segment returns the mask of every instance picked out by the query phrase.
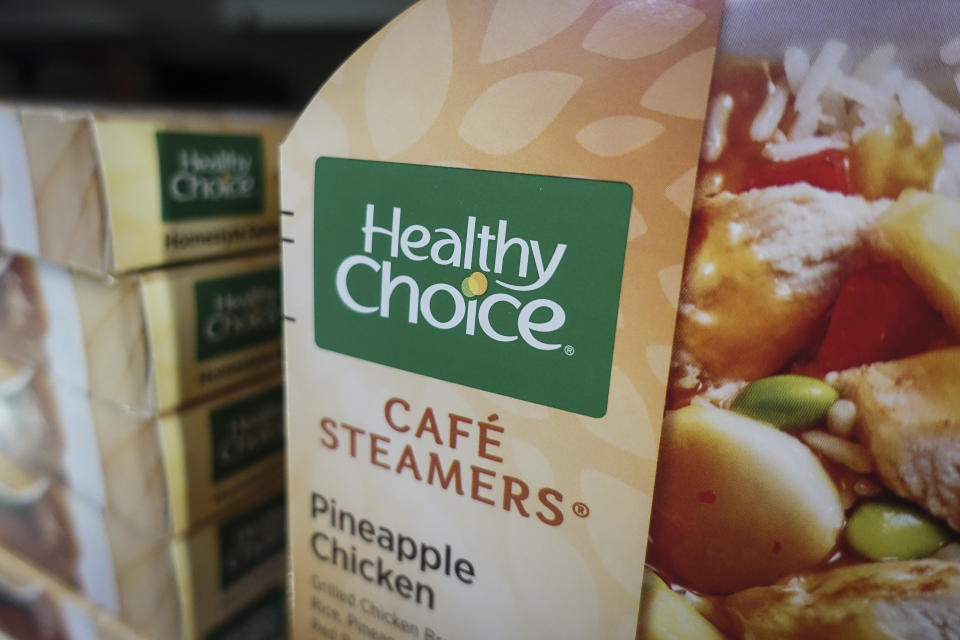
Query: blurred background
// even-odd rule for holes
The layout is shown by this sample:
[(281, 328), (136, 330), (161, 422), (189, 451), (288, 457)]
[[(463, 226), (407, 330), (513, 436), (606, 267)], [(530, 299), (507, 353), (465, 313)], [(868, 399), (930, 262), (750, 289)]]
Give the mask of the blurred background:
[(23, 99), (38, 101), (155, 104), (176, 106), (273, 108), (299, 112), (325, 79), (357, 48), (379, 28), (412, 4), (413, 0), (0, 0), (0, 100)]

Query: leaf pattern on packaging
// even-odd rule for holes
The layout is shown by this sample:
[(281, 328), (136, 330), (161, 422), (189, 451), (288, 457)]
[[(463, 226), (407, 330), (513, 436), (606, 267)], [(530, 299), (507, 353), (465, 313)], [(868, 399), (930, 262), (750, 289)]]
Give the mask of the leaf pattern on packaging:
[(702, 120), (704, 116), (706, 101), (710, 86), (715, 50), (711, 47), (694, 53), (679, 61), (654, 81), (641, 98), (641, 105), (649, 109), (671, 115), (697, 120)]
[[(704, 111), (713, 31), (719, 21), (720, 2), (698, 1), (711, 23), (700, 28), (699, 11), (670, 0), (592, 2), (575, 0), (430, 0), (413, 7), (344, 64), (342, 84), (327, 84), (319, 94), (344, 118), (352, 157), (629, 182), (634, 188), (627, 247), (628, 274), (621, 295), (608, 413), (601, 419), (586, 418), (530, 403), (439, 382), (330, 353), (307, 355), (291, 369), (303, 377), (328, 366), (333, 390), (347, 365), (359, 371), (380, 403), (368, 412), (355, 409), (358, 395), (342, 398), (351, 407), (329, 408), (330, 391), (318, 383), (296, 397), (298, 415), (330, 413), (353, 424), (381, 420), (383, 393), (480, 419), (495, 412), (505, 429), (497, 472), (522, 478), (531, 488), (552, 487), (563, 493), (564, 524), (551, 528), (536, 520), (533, 493), (529, 519), (450, 493), (427, 494), (385, 472), (377, 482), (351, 459), (338, 468), (344, 489), (337, 502), (358, 510), (377, 505), (367, 484), (347, 489), (355, 474), (390, 498), (381, 517), (412, 531), (423, 524), (425, 513), (401, 509), (418, 501), (433, 502), (457, 524), (459, 536), (477, 546), (468, 550), (484, 568), (483, 578), (469, 588), (469, 602), (451, 592), (438, 618), (469, 637), (633, 637), (659, 429), (675, 310), (659, 301), (662, 294), (677, 299), (683, 246), (679, 239), (689, 221), (675, 210), (692, 199), (698, 149), (694, 148), (703, 117), (685, 83), (703, 84), (700, 111)], [(416, 85), (430, 79), (443, 87), (442, 101), (404, 121), (368, 110), (375, 82), (388, 83), (375, 99), (408, 100), (384, 57), (392, 34), (426, 7), (434, 16), (449, 11), (453, 58), (424, 61), (426, 65), (452, 64), (440, 83), (433, 69), (403, 70), (403, 82)], [(652, 12), (686, 12), (687, 27), (651, 34), (642, 42), (615, 22), (645, 7)], [(292, 474), (317, 467), (320, 455), (307, 448), (290, 450)], [(314, 203), (312, 189), (290, 207), (307, 214), (284, 222), (306, 225)], [(309, 272), (311, 261), (294, 246), (285, 247), (292, 267)], [(296, 322), (286, 328), (301, 343), (312, 339), (310, 322)], [(308, 595), (299, 598), (298, 632), (309, 633)], [(291, 433), (307, 442), (315, 425), (304, 421), (290, 425)], [(298, 158), (293, 169), (312, 181), (313, 158)], [(415, 48), (434, 46), (438, 35), (424, 26)], [(289, 300), (287, 305), (306, 318), (313, 312), (309, 301)], [(300, 594), (310, 594), (309, 570), (293, 577)], [(589, 504), (592, 514), (581, 520), (570, 510), (576, 500)], [(312, 525), (304, 514), (295, 511), (292, 523), (303, 532)], [(319, 135), (298, 125), (290, 138)], [(485, 493), (499, 501), (502, 485)], [(315, 485), (333, 472), (316, 472)], [(303, 550), (294, 560), (309, 562)]]
[(500, 81), (486, 89), (467, 111), (459, 130), (460, 137), (469, 144), (479, 150), (492, 155), (505, 155), (520, 150), (535, 139), (551, 124), (582, 84), (582, 78), (573, 74), (549, 71), (537, 71), (517, 74)]
[(555, 0), (499, 0), (494, 7), (481, 48), (479, 59), (480, 64), (496, 62), (524, 52), (546, 42), (575, 22), (591, 4), (591, 0), (566, 0), (562, 2)]
[(632, 240), (644, 234), (648, 230), (648, 226), (645, 220), (639, 211), (635, 204), (631, 206), (630, 221), (628, 231), (628, 240)]
[(350, 151), (349, 138), (349, 133), (342, 117), (330, 104), (320, 97), (313, 102), (312, 108), (302, 115), (302, 121), (307, 126), (324, 131), (325, 135), (321, 136), (302, 138), (297, 141), (299, 149), (309, 157), (334, 156), (348, 156)]
[(675, 264), (658, 271), (658, 278), (664, 295), (674, 308), (677, 308), (682, 280), (682, 264)]
[(650, 452), (655, 450), (655, 441), (653, 428), (645, 402), (629, 378), (622, 370), (615, 366), (611, 373), (611, 396), (621, 398), (620, 402), (611, 404), (604, 419), (600, 420), (583, 416), (577, 416), (581, 423), (597, 437), (631, 454), (639, 456), (650, 456)]
[(311, 191), (313, 185), (308, 182), (301, 176), (297, 174), (292, 174), (286, 177), (281, 186), (281, 202), (286, 202), (295, 201)]
[(672, 350), (669, 345), (649, 345), (646, 350), (646, 356), (648, 364), (656, 378), (665, 384), (668, 376)]
[(549, 487), (556, 486), (554, 473), (548, 459), (536, 446), (525, 440), (518, 438), (513, 438), (511, 442), (512, 460), (522, 472), (529, 481), (540, 486)]
[[(508, 556), (512, 573), (510, 579), (517, 595), (517, 608), (522, 611), (541, 612), (545, 615), (522, 615), (510, 636), (516, 638), (596, 638), (599, 621), (599, 593), (594, 575), (586, 561), (573, 545), (559, 536), (544, 536), (541, 527), (533, 527), (515, 520), (508, 525)], [(557, 562), (562, 566), (564, 579), (557, 580)], [(574, 517), (568, 513), (566, 517)]]
[[(386, 32), (373, 55), (366, 78), (364, 107), (370, 136), (377, 154), (382, 159), (389, 159), (415, 143), (430, 129), (443, 107), (452, 74), (453, 54), (452, 34), (446, 2), (442, 0), (425, 0), (406, 13)], [(418, 46), (410, 47), (409, 42), (418, 41)]]
[(664, 1), (639, 0), (618, 5), (611, 9), (597, 22), (584, 40), (583, 47), (589, 51), (614, 58), (628, 60), (656, 54), (676, 44), (706, 20), (706, 16), (701, 11), (676, 2)]
[(597, 155), (606, 157), (619, 156), (638, 150), (653, 140), (664, 131), (664, 126), (656, 121), (638, 116), (622, 115), (616, 115), (592, 122), (577, 133), (576, 139), (585, 149)]
[(690, 216), (690, 209), (692, 202), (691, 197), (695, 189), (697, 170), (695, 165), (685, 172), (669, 185), (664, 192), (665, 196), (686, 216)]
[(580, 499), (590, 507), (591, 514), (604, 513), (616, 513), (616, 526), (609, 526), (609, 521), (598, 518), (586, 517), (586, 524), (590, 539), (603, 564), (619, 583), (627, 589), (639, 593), (643, 576), (644, 554), (633, 538), (641, 532), (646, 531), (652, 502), (651, 496), (607, 474), (588, 469), (581, 473), (581, 490)]

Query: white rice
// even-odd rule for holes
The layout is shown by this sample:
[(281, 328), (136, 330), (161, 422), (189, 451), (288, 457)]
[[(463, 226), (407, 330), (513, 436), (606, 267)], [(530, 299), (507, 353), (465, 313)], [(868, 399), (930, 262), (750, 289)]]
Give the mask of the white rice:
[(805, 51), (797, 47), (790, 47), (786, 49), (784, 57), (784, 69), (790, 91), (795, 94), (798, 90), (809, 69), (809, 58)]
[[(786, 135), (776, 128), (771, 131), (768, 119), (773, 117), (775, 104), (771, 94), (754, 120), (750, 135), (757, 140), (767, 139), (763, 155), (776, 161), (785, 161), (833, 148), (844, 148), (869, 131), (886, 127), (895, 119), (901, 117), (912, 126), (915, 143), (922, 144), (932, 135), (939, 135), (948, 149), (960, 141), (960, 110), (938, 98), (921, 82), (907, 76), (894, 63), (897, 49), (891, 44), (883, 44), (873, 49), (848, 72), (843, 69), (847, 45), (833, 39), (824, 44), (811, 63), (807, 53), (796, 47), (786, 48), (783, 64), (796, 115), (793, 125)], [(951, 151), (935, 181), (935, 188), (948, 194), (960, 190), (960, 152)], [(960, 55), (960, 36), (941, 47), (940, 58), (946, 62)], [(954, 77), (960, 94), (960, 72)]]
[(866, 56), (854, 69), (850, 75), (869, 85), (880, 85), (891, 69), (896, 52), (896, 47), (891, 44), (886, 44), (877, 47)]
[(933, 108), (932, 97), (924, 85), (918, 81), (907, 78), (901, 85), (897, 93), (898, 98), (901, 105), (904, 119), (914, 128), (914, 143), (923, 144), (931, 133), (938, 131), (937, 118)]
[(942, 132), (953, 135), (960, 136), (960, 111), (949, 106), (931, 94), (927, 90), (927, 94), (932, 102), (932, 107), (936, 116), (939, 128)]
[(752, 122), (750, 132), (751, 138), (755, 141), (764, 141), (769, 139), (773, 134), (785, 111), (789, 97), (787, 91), (782, 87), (773, 85), (759, 112)]
[(822, 113), (820, 120), (820, 131), (825, 134), (835, 135), (845, 139), (849, 138), (847, 131), (847, 111), (844, 96), (829, 88), (821, 94), (820, 101)]
[(960, 178), (960, 143), (956, 143), (945, 147), (943, 152), (945, 165), (949, 167), (954, 171), (958, 178)]
[[(960, 110), (937, 97), (921, 82), (905, 75), (904, 71), (895, 65), (897, 50), (893, 44), (882, 44), (851, 65), (843, 64), (848, 48), (844, 42), (830, 40), (823, 45), (812, 60), (807, 52), (798, 47), (787, 47), (783, 58), (786, 86), (771, 83), (763, 104), (752, 120), (749, 133), (754, 141), (765, 142), (763, 155), (774, 161), (787, 161), (829, 149), (844, 149), (870, 131), (887, 127), (896, 119), (901, 117), (912, 126), (915, 143), (922, 144), (935, 134), (942, 139), (945, 149), (944, 165), (935, 177), (934, 189), (951, 195), (960, 191)], [(727, 129), (734, 104), (731, 95), (723, 94), (713, 98), (708, 109), (702, 156), (706, 162), (719, 160), (727, 144)], [(940, 59), (948, 64), (960, 64), (960, 35), (940, 47)], [(786, 132), (778, 128), (788, 107), (792, 95), (795, 115), (791, 128)], [(953, 77), (960, 95), (960, 71)]]
[(728, 123), (734, 104), (733, 98), (728, 94), (719, 94), (710, 101), (701, 151), (701, 156), (705, 162), (715, 162), (723, 152), (726, 144)]
[(816, 102), (802, 110), (798, 110), (798, 116), (794, 124), (789, 133), (789, 137), (794, 140), (802, 139), (814, 136), (819, 126), (822, 113), (820, 103)]
[(937, 192), (956, 197), (960, 197), (960, 143), (955, 143), (944, 148), (943, 153), (944, 164), (943, 165), (935, 178), (933, 188)]
[(803, 432), (798, 436), (805, 444), (816, 452), (825, 457), (841, 464), (859, 473), (871, 473), (873, 469), (873, 462), (867, 450), (863, 446), (825, 432), (813, 430)]
[(940, 50), (940, 57), (944, 64), (953, 65), (960, 63), (960, 34), (948, 42), (943, 45)]
[(825, 136), (818, 136), (786, 141), (778, 143), (772, 142), (765, 145), (763, 151), (764, 156), (776, 162), (783, 162), (818, 153), (830, 149), (844, 149), (848, 147), (848, 143), (844, 140)]
[(933, 191), (942, 194), (953, 197), (960, 197), (960, 183), (953, 173), (942, 168), (935, 176), (932, 186)]
[(801, 115), (816, 104), (821, 94), (839, 71), (839, 66), (847, 49), (847, 44), (832, 39), (825, 44), (811, 66), (796, 94), (795, 107)]
[(900, 107), (892, 96), (881, 90), (877, 89), (854, 75), (849, 76), (839, 75), (831, 82), (831, 87), (841, 95), (852, 101), (856, 102), (887, 120), (891, 120), (900, 114)]

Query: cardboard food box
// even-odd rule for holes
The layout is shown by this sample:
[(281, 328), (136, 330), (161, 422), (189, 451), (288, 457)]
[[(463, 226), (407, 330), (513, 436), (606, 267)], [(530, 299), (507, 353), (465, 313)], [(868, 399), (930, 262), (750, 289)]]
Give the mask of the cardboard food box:
[[(58, 580), (6, 549), (0, 547), (0, 601), (4, 610), (0, 620), (0, 631), (11, 638), (37, 640), (146, 640), (149, 636), (139, 634), (67, 588)], [(224, 621), (202, 636), (206, 640), (226, 640), (240, 638), (244, 640), (280, 640), (285, 637), (286, 619), (286, 600), (283, 582), (279, 581), (265, 586), (250, 602), (243, 604)]]
[[(94, 640), (105, 637), (100, 632), (100, 626), (96, 610), (56, 581), (0, 547), (0, 633), (6, 638), (29, 638), (35, 640)], [(120, 635), (121, 631), (108, 637), (126, 640), (133, 640), (133, 635)]]
[(163, 417), (142, 416), (64, 386), (53, 385), (44, 369), (13, 367), (0, 381), (0, 453), (28, 471), (54, 478), (101, 508), (149, 530), (178, 534), (245, 500), (250, 491), (280, 490), (284, 484), (282, 386), (278, 378), (262, 381)]
[(312, 100), (281, 147), (281, 184), (289, 486), (294, 638), (391, 637), (452, 638), (635, 638), (659, 432), (696, 167), (721, 7), (719, 2), (517, 2), (424, 0), (397, 18), (346, 62)]
[(680, 304), (651, 521), (646, 636), (773, 639), (842, 638), (847, 640), (960, 637), (960, 201), (960, 13), (955, 2), (903, 3), (727, 2), (717, 55)]
[(19, 256), (4, 256), (0, 278), (0, 354), (27, 366), (46, 365), (55, 384), (66, 385), (146, 415), (158, 415), (255, 379), (260, 380), (280, 370), (280, 292), (278, 256), (268, 253), (133, 274), (114, 279), (94, 277)]
[(263, 595), (244, 607), (204, 636), (205, 640), (281, 640), (287, 637), (288, 617), (287, 597), (284, 581), (280, 581), (265, 588)]
[(0, 162), (0, 248), (107, 275), (277, 245), (276, 149), (291, 121), (284, 116), (231, 113), (147, 112), (0, 106), (0, 136), (4, 141)]
[(156, 638), (195, 638), (215, 629), (261, 595), (285, 575), (285, 503), (282, 493), (257, 499), (253, 495), (247, 505), (219, 515), (217, 520), (182, 536), (170, 538), (162, 531), (149, 531), (101, 510), (77, 495), (43, 477), (26, 474), (5, 461), (0, 512), (0, 544), (56, 577), (83, 597), (139, 633)]

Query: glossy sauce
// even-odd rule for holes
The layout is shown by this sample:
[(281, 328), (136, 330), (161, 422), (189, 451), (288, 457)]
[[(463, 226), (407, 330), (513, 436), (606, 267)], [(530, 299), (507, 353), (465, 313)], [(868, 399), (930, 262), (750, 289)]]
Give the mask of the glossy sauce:
[[(750, 128), (774, 84), (786, 84), (781, 65), (762, 64), (758, 61), (738, 58), (728, 58), (718, 62), (711, 90), (712, 96), (729, 95), (734, 102), (726, 128), (726, 143), (720, 156), (715, 162), (700, 161), (699, 174), (701, 178), (701, 188), (712, 194), (724, 190), (736, 193), (748, 190), (753, 174), (771, 162), (762, 156), (763, 143), (751, 140)], [(789, 126), (791, 118), (788, 114), (781, 123), (781, 128)], [(788, 104), (787, 113), (791, 111)]]
[[(941, 157), (939, 139), (931, 139), (917, 146), (904, 133), (902, 120), (864, 137), (864, 144), (855, 144), (850, 151), (833, 151), (816, 160), (817, 166), (772, 162), (762, 154), (764, 144), (751, 139), (750, 128), (774, 84), (787, 85), (781, 65), (744, 59), (730, 58), (718, 61), (711, 91), (711, 96), (729, 95), (732, 99), (722, 153), (713, 161), (700, 159), (698, 197), (728, 191), (736, 194), (757, 186), (757, 175), (769, 171), (772, 164), (798, 171), (796, 177), (784, 176), (784, 184), (807, 181), (827, 189), (876, 196), (894, 197), (906, 186), (929, 188)], [(715, 353), (711, 345), (719, 333), (755, 335), (755, 317), (793, 313), (787, 300), (778, 300), (768, 268), (747, 251), (731, 251), (729, 239), (717, 235), (704, 211), (695, 211), (688, 246), (686, 286), (711, 291), (693, 319), (680, 317), (678, 329), (693, 354), (706, 368), (724, 372), (725, 377), (752, 379), (773, 373), (763, 362), (752, 362), (749, 354)], [(841, 495), (848, 513), (861, 499), (894, 498), (872, 474), (860, 474), (818, 455)], [(865, 562), (846, 543), (841, 531), (835, 550), (814, 569)], [(683, 587), (659, 567), (657, 539), (650, 539), (648, 559), (650, 566), (670, 584)], [(679, 408), (700, 390), (679, 390), (671, 388), (668, 407)], [(748, 284), (756, 293), (753, 300), (743, 300), (724, 294)], [(795, 117), (790, 102), (778, 129), (788, 132)], [(826, 164), (827, 186), (802, 178), (821, 173)], [(825, 301), (819, 318), (821, 332), (827, 327), (829, 301)], [(794, 350), (792, 361), (778, 364), (780, 371), (789, 371), (798, 359)], [(871, 163), (871, 153), (883, 151), (883, 164)], [(726, 626), (721, 620), (713, 620), (722, 628)]]

